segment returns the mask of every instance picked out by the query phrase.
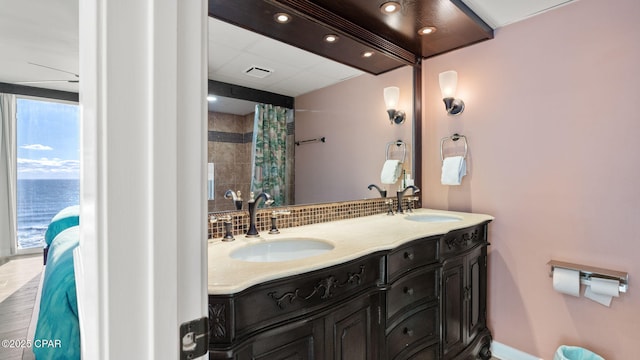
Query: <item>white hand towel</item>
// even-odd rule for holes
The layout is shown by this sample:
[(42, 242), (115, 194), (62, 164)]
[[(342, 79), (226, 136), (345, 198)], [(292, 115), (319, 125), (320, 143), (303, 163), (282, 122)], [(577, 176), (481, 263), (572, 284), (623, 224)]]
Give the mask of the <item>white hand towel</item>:
[(399, 177), (401, 173), (402, 168), (401, 164), (399, 160), (386, 160), (383, 166), (381, 173), (381, 184), (395, 184)]
[(445, 158), (443, 162), (442, 169), (441, 183), (444, 185), (461, 185), (462, 177), (466, 175), (466, 161), (463, 156), (454, 156)]

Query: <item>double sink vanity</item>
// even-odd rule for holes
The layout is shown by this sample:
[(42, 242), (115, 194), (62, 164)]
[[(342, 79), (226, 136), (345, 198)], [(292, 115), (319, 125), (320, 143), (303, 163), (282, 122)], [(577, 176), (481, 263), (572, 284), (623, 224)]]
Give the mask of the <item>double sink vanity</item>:
[(262, 231), (257, 239), (238, 236), (234, 242), (211, 240), (209, 244), (209, 322), (210, 330), (209, 355), (211, 359), (445, 359), (490, 358), (491, 335), (486, 326), (487, 253), (487, 225), (494, 218), (489, 215), (420, 209), (411, 213), (389, 216), (382, 214), (282, 229), (276, 236)]

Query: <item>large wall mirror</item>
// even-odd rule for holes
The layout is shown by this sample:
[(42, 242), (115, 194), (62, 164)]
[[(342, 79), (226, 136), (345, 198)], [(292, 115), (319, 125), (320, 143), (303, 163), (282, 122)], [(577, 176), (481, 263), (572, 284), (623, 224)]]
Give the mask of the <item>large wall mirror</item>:
[[(369, 184), (381, 185), (391, 197), (404, 183), (405, 176), (390, 184), (382, 185), (381, 174), (388, 160), (402, 159), (402, 173), (416, 184), (421, 184), (421, 59), (430, 57), (492, 38), (494, 32), (460, 0), (423, 2), (419, 1), (403, 1), (399, 12), (391, 14), (381, 12), (378, 3), (367, 0), (316, 0), (310, 1), (288, 0), (208, 0), (209, 16), (224, 22), (209, 28), (209, 79), (292, 97), (294, 102), (292, 114), (286, 116), (288, 134), (280, 142), (289, 144), (298, 142), (300, 146), (288, 146), (286, 150), (288, 170), (282, 170), (287, 180), (278, 190), (290, 195), (281, 205), (332, 202), (377, 197), (377, 193), (368, 189)], [(214, 112), (211, 116), (210, 157), (216, 191), (212, 191), (211, 210), (233, 209), (233, 203), (221, 197), (225, 190), (240, 190), (247, 196), (253, 166), (229, 170), (234, 166), (216, 162), (242, 159), (246, 165), (252, 162), (253, 155), (247, 143), (253, 122), (251, 113), (239, 113), (245, 125), (239, 127), (235, 149), (214, 140), (232, 136), (220, 130), (223, 120), (230, 124), (229, 116)], [(398, 108), (408, 113), (408, 119), (401, 125), (390, 125), (383, 100), (383, 88), (400, 87), (400, 101)], [(406, 146), (406, 155), (397, 155), (405, 149), (387, 145), (400, 142)], [(222, 170), (232, 174), (233, 183), (224, 176), (218, 176)], [(236, 98), (246, 90), (239, 90), (231, 96)], [(256, 39), (256, 33), (264, 35), (263, 39)], [(282, 46), (275, 39), (291, 46)], [(283, 13), (290, 17), (281, 19)]]
[[(286, 116), (283, 154), (286, 158), (283, 193), (279, 205), (307, 204), (379, 197), (378, 191), (368, 189), (368, 184), (376, 184), (393, 196), (405, 177), (399, 178), (395, 184), (381, 184), (381, 173), (387, 158), (402, 160), (402, 167), (407, 178), (415, 178), (413, 163), (415, 146), (413, 138), (413, 67), (405, 66), (380, 75), (373, 75), (319, 56), (210, 17), (209, 22), (209, 93), (217, 98), (209, 103), (209, 136), (208, 157), (212, 173), (209, 212), (235, 209), (233, 200), (223, 197), (227, 191), (240, 192), (244, 201), (248, 200), (252, 180), (255, 141), (256, 109), (262, 97), (282, 108), (287, 108), (286, 99), (292, 99)], [(401, 89), (399, 108), (407, 113), (407, 119), (403, 125), (394, 125), (389, 121), (383, 97), (383, 88), (395, 85)], [(261, 78), (244, 73), (252, 67), (272, 72)], [(268, 95), (283, 94), (270, 101)], [(387, 144), (401, 140), (405, 145)]]
[[(419, 164), (416, 170), (416, 147), (415, 132), (419, 125), (414, 118), (415, 84), (418, 72), (413, 66), (400, 66), (376, 75), (334, 61), (214, 18), (209, 17), (209, 93), (218, 99), (209, 102), (208, 156), (210, 171), (209, 211), (234, 210), (234, 202), (223, 197), (227, 190), (240, 191), (245, 204), (251, 190), (255, 145), (262, 142), (255, 137), (256, 127), (256, 106), (264, 102), (284, 109), (284, 124), (282, 140), (283, 149), (271, 149), (266, 151), (282, 152), (286, 157), (283, 183), (278, 190), (284, 194), (279, 205), (309, 204), (380, 197), (377, 191), (368, 189), (368, 184), (375, 184), (388, 191), (389, 196), (394, 196), (398, 187), (404, 184), (405, 178), (420, 179)], [(407, 113), (406, 121), (400, 125), (390, 124), (383, 97), (383, 89), (392, 86), (400, 88), (399, 108)], [(387, 159), (402, 160), (403, 175), (393, 184), (381, 184), (381, 172)], [(258, 106), (258, 113), (273, 111)], [(402, 141), (404, 145), (396, 145), (396, 141)]]
[[(209, 103), (209, 132), (208, 155), (210, 171), (209, 211), (234, 210), (234, 202), (224, 196), (227, 191), (240, 192), (244, 201), (248, 200), (254, 171), (255, 146), (256, 112), (261, 103), (258, 99), (267, 98), (264, 102), (287, 109), (287, 98), (291, 100), (285, 119), (283, 150), (270, 149), (285, 156), (284, 184), (276, 191), (266, 186), (266, 192), (284, 192), (278, 205), (319, 203), (379, 197), (378, 191), (367, 189), (370, 183), (386, 189), (391, 197), (406, 178), (415, 179), (414, 106), (414, 69), (410, 66), (403, 66), (380, 75), (374, 75), (327, 59), (214, 18), (209, 18), (209, 93), (217, 98)], [(383, 97), (383, 88), (395, 86), (400, 88), (400, 102), (398, 107), (407, 113), (407, 120), (401, 125), (390, 124)], [(381, 173), (387, 159), (402, 160), (403, 175), (393, 184), (381, 184)], [(403, 145), (388, 144), (402, 140)], [(258, 77), (246, 71), (258, 71)], [(269, 95), (276, 96), (270, 102)]]

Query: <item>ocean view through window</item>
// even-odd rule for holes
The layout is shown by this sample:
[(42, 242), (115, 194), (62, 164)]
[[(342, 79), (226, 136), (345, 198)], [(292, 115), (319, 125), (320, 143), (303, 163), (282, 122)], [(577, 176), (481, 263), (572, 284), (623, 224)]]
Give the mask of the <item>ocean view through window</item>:
[(18, 249), (25, 249), (43, 247), (44, 234), (51, 219), (61, 210), (69, 206), (79, 204), (79, 152), (80, 140), (79, 112), (76, 104), (29, 98), (18, 98), (16, 116), (17, 166), (16, 204), (17, 208), (17, 241)]

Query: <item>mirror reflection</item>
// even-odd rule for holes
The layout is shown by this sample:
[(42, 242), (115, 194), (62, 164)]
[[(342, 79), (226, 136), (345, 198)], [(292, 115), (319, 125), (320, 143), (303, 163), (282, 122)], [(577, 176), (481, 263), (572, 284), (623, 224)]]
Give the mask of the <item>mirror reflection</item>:
[[(372, 183), (388, 190), (389, 196), (393, 196), (406, 177), (411, 178), (413, 154), (412, 133), (412, 103), (413, 97), (412, 68), (404, 67), (376, 76), (331, 61), (215, 19), (209, 18), (209, 80), (242, 86), (234, 91), (233, 97), (216, 95), (216, 100), (209, 102), (209, 131), (208, 154), (211, 190), (209, 194), (209, 211), (234, 210), (233, 194), (246, 202), (252, 189), (256, 194), (264, 190), (274, 197), (275, 205), (290, 205), (340, 201), (380, 197), (378, 191), (370, 191), (367, 186)], [(395, 184), (381, 184), (381, 173), (387, 157), (386, 144), (400, 139), (407, 144), (408, 153), (400, 167), (402, 175)], [(397, 107), (408, 115), (406, 121), (400, 125), (391, 125), (383, 97), (383, 89), (392, 86), (401, 89)], [(241, 90), (246, 88), (283, 95), (292, 99), (292, 106), (282, 106), (241, 99), (254, 98)], [(224, 198), (229, 189), (234, 193)]]

